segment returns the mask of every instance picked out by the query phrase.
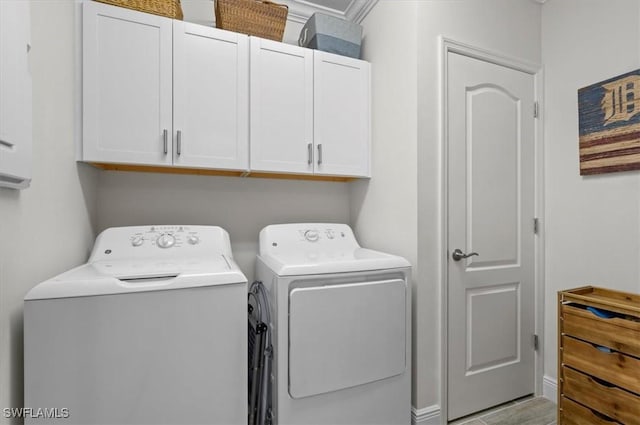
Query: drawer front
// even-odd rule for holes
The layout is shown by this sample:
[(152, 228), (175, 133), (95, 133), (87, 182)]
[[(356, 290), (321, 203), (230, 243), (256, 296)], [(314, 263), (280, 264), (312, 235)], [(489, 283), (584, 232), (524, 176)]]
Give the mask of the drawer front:
[(629, 425), (640, 425), (640, 397), (605, 382), (600, 382), (596, 379), (567, 367), (563, 367), (563, 384), (562, 389), (563, 395), (622, 423)]
[(561, 412), (560, 410), (561, 420), (558, 422), (563, 425), (583, 425), (587, 424), (594, 425), (610, 425), (617, 424), (620, 422), (604, 417), (597, 413), (563, 396), (561, 400)]
[(640, 357), (640, 322), (637, 322), (616, 317), (608, 319), (598, 317), (589, 311), (568, 305), (562, 305), (562, 323), (563, 333), (569, 335), (601, 345), (612, 348), (618, 351), (635, 356)]
[(640, 393), (640, 360), (616, 352), (608, 353), (601, 351), (592, 344), (566, 336), (562, 336), (562, 364), (567, 365), (620, 387), (636, 393)]

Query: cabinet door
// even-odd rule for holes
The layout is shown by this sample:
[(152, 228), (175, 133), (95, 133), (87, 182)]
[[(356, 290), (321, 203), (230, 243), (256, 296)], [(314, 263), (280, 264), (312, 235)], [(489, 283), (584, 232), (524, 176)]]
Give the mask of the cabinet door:
[(174, 165), (193, 167), (244, 170), (248, 169), (248, 102), (249, 68), (248, 37), (244, 35), (174, 20), (173, 78), (174, 102), (173, 118), (174, 130)]
[(32, 91), (28, 57), (30, 34), (30, 13), (29, 2), (13, 0), (0, 0), (0, 186), (23, 188), (29, 185), (31, 174), (32, 130)]
[(314, 51), (314, 135), (316, 154), (314, 165), (316, 174), (366, 177), (370, 176), (370, 63), (363, 61), (319, 51)]
[(139, 164), (172, 164), (172, 19), (88, 1), (83, 6), (83, 157), (85, 161)]
[(250, 37), (251, 56), (250, 79), (251, 102), (250, 111), (251, 151), (251, 171), (265, 171), (302, 174), (313, 172), (312, 158), (313, 130), (313, 51), (308, 49), (267, 40)]

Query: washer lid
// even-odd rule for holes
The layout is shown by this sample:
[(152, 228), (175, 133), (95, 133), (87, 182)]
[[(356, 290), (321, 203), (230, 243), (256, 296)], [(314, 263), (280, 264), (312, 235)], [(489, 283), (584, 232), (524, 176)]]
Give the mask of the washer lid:
[(305, 275), (365, 271), (410, 267), (409, 262), (404, 258), (360, 247), (350, 227), (345, 224), (300, 223), (268, 226), (260, 232), (260, 249), (259, 258), (279, 276)]
[(212, 259), (195, 259), (171, 262), (167, 261), (100, 261), (80, 266), (39, 284), (26, 294), (25, 300), (49, 299), (105, 295), (152, 291), (181, 289), (232, 284), (246, 284), (247, 280), (233, 260), (222, 256)]
[(25, 300), (89, 296), (175, 289), (241, 283), (247, 284), (247, 280), (233, 260), (228, 233), (223, 228), (213, 226), (160, 225), (123, 227), (106, 229), (98, 236), (88, 263), (39, 284), (26, 295)]

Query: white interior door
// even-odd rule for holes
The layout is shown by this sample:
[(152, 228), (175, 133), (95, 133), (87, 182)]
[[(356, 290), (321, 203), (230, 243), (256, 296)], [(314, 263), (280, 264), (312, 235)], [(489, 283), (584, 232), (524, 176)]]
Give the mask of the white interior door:
[[(448, 420), (454, 419), (534, 392), (534, 230), (534, 77), (530, 74), (454, 53), (448, 53), (448, 62), (448, 277)], [(458, 249), (464, 254), (479, 254), (455, 261), (453, 253)]]
[(172, 163), (172, 19), (91, 1), (83, 3), (83, 159), (87, 161), (161, 165)]
[(316, 154), (314, 165), (316, 174), (369, 177), (370, 115), (370, 66), (368, 62), (315, 50), (314, 55), (314, 135)]
[(174, 165), (193, 167), (244, 170), (248, 169), (248, 127), (249, 65), (248, 36), (236, 33), (174, 20), (173, 47), (174, 115)]
[(313, 173), (313, 50), (263, 39), (250, 37), (250, 93), (251, 98), (250, 107), (251, 166), (252, 171), (270, 171), (288, 173)]

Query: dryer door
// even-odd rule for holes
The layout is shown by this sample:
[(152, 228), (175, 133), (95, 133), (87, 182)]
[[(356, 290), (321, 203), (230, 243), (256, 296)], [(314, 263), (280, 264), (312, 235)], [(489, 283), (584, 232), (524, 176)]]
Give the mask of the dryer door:
[(289, 392), (293, 398), (300, 398), (347, 388), (402, 374), (406, 367), (406, 281), (399, 279), (297, 288), (291, 290), (289, 296)]

